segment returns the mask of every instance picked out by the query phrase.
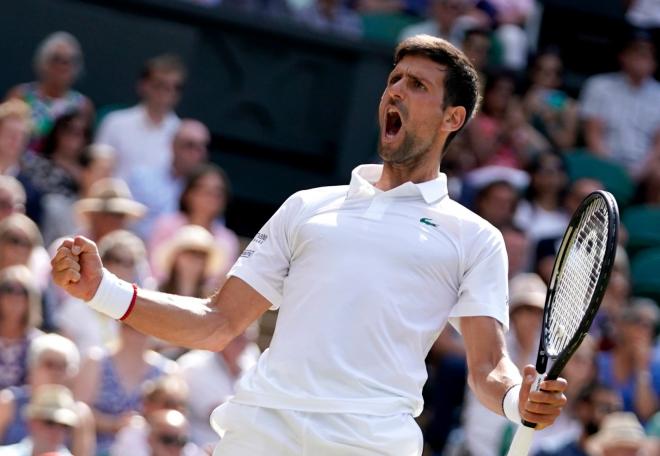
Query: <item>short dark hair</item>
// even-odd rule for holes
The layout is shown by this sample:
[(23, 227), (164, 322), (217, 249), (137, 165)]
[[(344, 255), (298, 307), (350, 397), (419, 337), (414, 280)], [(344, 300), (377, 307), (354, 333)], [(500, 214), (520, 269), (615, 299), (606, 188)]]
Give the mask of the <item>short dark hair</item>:
[(424, 56), (435, 62), (448, 67), (444, 79), (444, 91), (443, 108), (450, 106), (463, 106), (466, 111), (466, 118), (464, 124), (456, 131), (450, 133), (444, 146), (445, 150), (451, 141), (465, 126), (477, 111), (480, 100), (479, 87), (479, 77), (476, 70), (465, 54), (446, 40), (428, 35), (417, 35), (401, 41), (396, 48), (394, 56), (394, 65), (398, 64), (405, 56), (412, 55)]
[(212, 163), (204, 163), (197, 166), (186, 176), (183, 189), (179, 199), (179, 210), (186, 215), (190, 215), (190, 209), (188, 206), (187, 201), (189, 193), (194, 189), (200, 179), (210, 174), (215, 174), (219, 176), (225, 185), (225, 196), (227, 201), (229, 201), (231, 197), (231, 185), (227, 174), (222, 168)]
[(162, 54), (148, 59), (144, 64), (141, 70), (139, 78), (142, 81), (149, 79), (154, 73), (159, 71), (168, 72), (175, 72), (180, 74), (184, 80), (187, 76), (187, 70), (183, 61), (178, 55), (172, 54)]

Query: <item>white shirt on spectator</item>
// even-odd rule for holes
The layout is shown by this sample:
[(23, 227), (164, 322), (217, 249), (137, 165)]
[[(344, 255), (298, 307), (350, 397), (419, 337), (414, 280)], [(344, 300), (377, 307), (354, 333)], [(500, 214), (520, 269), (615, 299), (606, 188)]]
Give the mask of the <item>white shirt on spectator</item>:
[[(149, 425), (143, 416), (134, 416), (129, 423), (117, 432), (115, 439), (109, 451), (109, 456), (152, 456), (153, 452), (149, 443)], [(192, 442), (189, 442), (181, 449), (180, 456), (207, 456), (207, 453), (202, 450)]]
[(467, 16), (460, 16), (455, 22), (450, 30), (441, 30), (439, 25), (436, 20), (431, 19), (404, 27), (401, 31), (399, 37), (399, 41), (420, 34), (425, 34), (445, 39), (454, 45), (460, 48), (462, 44), (466, 30), (476, 25), (475, 20)]
[(645, 160), (651, 149), (654, 137), (660, 130), (660, 83), (650, 78), (639, 87), (632, 86), (624, 73), (611, 73), (594, 76), (588, 79), (583, 88), (580, 100), (581, 116), (586, 119), (593, 118), (604, 122), (605, 142), (610, 150), (611, 158), (625, 167), (635, 176), (645, 164)]
[(63, 302), (61, 307), (56, 313), (56, 325), (62, 330), (64, 334), (74, 342), (82, 355), (87, 354), (93, 347), (107, 348), (109, 344), (117, 340), (119, 331), (119, 322), (105, 315), (95, 311), (83, 301), (76, 298), (70, 297)]
[(332, 413), (355, 413), (385, 416), (402, 413), (418, 416), (423, 408), (422, 387), (427, 378), (425, 356), (448, 320), (460, 331), (460, 317), (491, 316), (508, 328), (507, 293), (507, 259), (501, 234), (491, 225), (448, 197), (445, 174), (422, 184), (405, 183), (384, 193), (374, 186), (382, 172), (382, 165), (363, 165), (353, 171), (350, 186), (325, 187), (298, 192), (289, 198), (270, 219), (243, 253), (229, 274), (245, 281), (279, 309), (277, 324), (270, 348), (263, 353), (256, 366), (239, 380), (235, 396), (230, 402), (270, 408)]
[(159, 216), (166, 214), (177, 212), (179, 208), (179, 199), (184, 185), (183, 178), (174, 176), (170, 167), (164, 168), (143, 166), (132, 170), (128, 178), (128, 185), (135, 200), (147, 206), (148, 210), (145, 216), (131, 227), (144, 239), (149, 239), (154, 223)]
[[(189, 388), (188, 407), (192, 441), (203, 448), (210, 444), (218, 444), (218, 434), (210, 427), (209, 418), (212, 411), (234, 394), (236, 379), (229, 371), (221, 355), (217, 353), (201, 350), (193, 350), (180, 357), (177, 361), (179, 365), (181, 374)], [(238, 362), (243, 373), (255, 365), (260, 353), (259, 348), (254, 344), (249, 344), (241, 355)]]
[(131, 108), (115, 111), (108, 114), (100, 124), (96, 138), (96, 142), (113, 146), (117, 152), (117, 160), (116, 175), (121, 178), (128, 179), (132, 170), (138, 167), (144, 166), (156, 169), (166, 169), (170, 166), (172, 159), (172, 141), (179, 125), (180, 121), (175, 113), (169, 113), (160, 124), (154, 124), (149, 118), (143, 105), (139, 104)]
[(638, 27), (645, 28), (655, 28), (660, 27), (660, 0), (634, 0), (627, 12), (626, 17), (628, 21)]

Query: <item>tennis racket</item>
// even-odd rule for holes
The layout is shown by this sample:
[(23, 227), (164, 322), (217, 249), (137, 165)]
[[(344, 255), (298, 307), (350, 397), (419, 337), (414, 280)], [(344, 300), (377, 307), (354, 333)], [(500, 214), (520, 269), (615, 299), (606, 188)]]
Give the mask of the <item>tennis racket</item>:
[[(610, 193), (603, 191), (590, 193), (582, 202), (573, 215), (562, 239), (554, 265), (546, 297), (540, 341), (536, 364), (537, 377), (532, 386), (532, 391), (537, 391), (543, 378), (553, 380), (557, 378), (586, 335), (596, 314), (608, 283), (615, 256), (619, 218), (616, 201)], [(523, 420), (514, 437), (507, 456), (527, 456), (532, 442), (535, 424)], [(547, 373), (548, 361), (553, 361)]]

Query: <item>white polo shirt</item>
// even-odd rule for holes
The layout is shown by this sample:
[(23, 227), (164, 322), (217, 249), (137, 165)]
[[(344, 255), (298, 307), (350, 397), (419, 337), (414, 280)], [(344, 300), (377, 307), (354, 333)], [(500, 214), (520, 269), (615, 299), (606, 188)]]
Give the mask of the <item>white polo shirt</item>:
[(448, 319), (455, 327), (462, 316), (490, 316), (508, 327), (507, 290), (507, 260), (502, 237), (495, 228), (448, 197), (445, 175), (421, 184), (406, 183), (384, 193), (373, 186), (382, 171), (381, 165), (363, 165), (353, 171), (350, 186), (325, 187), (298, 192), (285, 202), (250, 243), (229, 274), (242, 279), (270, 301), (279, 314), (270, 348), (263, 353), (256, 366), (239, 381), (233, 402), (270, 408), (317, 412), (386, 415), (401, 413), (419, 415), (424, 407), (421, 392), (427, 377), (425, 357)]

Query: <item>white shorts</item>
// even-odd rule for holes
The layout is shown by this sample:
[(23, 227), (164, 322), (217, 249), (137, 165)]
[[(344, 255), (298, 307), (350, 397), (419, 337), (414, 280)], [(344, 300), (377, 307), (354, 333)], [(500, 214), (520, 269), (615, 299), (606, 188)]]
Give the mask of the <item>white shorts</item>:
[(412, 416), (408, 414), (401, 414), (383, 417), (379, 416), (355, 414), (315, 413), (257, 407), (227, 402), (214, 411), (211, 418), (212, 424), (222, 437), (212, 456), (421, 456), (423, 448), (423, 439), (421, 431)]

